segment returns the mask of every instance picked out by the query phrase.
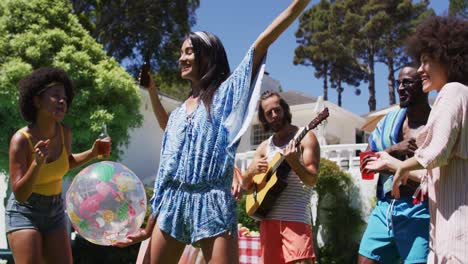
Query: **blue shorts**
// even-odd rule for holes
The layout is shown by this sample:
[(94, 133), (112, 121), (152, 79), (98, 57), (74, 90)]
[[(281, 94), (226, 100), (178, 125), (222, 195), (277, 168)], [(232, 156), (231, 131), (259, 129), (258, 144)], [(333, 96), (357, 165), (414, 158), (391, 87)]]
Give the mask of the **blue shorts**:
[(17, 201), (12, 193), (9, 198), (7, 203), (5, 217), (6, 215), (6, 233), (8, 233), (24, 229), (33, 229), (37, 230), (43, 234), (49, 233), (59, 228), (66, 226), (65, 212), (63, 200), (60, 194), (51, 196), (46, 196), (34, 193), (31, 194), (27, 201), (21, 203)]
[(386, 264), (389, 263), (398, 263), (401, 259), (405, 263), (426, 263), (429, 250), (429, 232), (430, 218), (427, 200), (419, 204), (414, 205), (412, 201), (412, 197), (403, 197), (397, 200), (387, 198), (378, 202), (369, 218), (367, 228), (360, 243), (359, 254), (370, 259)]
[(163, 231), (184, 244), (191, 244), (195, 246), (199, 246), (199, 240), (217, 236), (226, 232), (233, 236), (237, 236), (237, 212), (236, 214), (237, 203), (229, 189), (214, 188), (211, 186), (202, 184), (198, 185), (177, 185), (172, 182), (166, 184), (162, 190), (162, 197), (161, 201), (158, 205), (154, 198), (151, 200), (152, 208), (158, 208), (152, 211), (153, 216), (157, 216), (157, 226)]

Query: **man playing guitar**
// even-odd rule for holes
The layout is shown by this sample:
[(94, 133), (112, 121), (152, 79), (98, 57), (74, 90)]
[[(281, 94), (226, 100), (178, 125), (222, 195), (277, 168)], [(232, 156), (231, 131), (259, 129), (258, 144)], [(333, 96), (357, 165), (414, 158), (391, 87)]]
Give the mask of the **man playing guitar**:
[(312, 187), (317, 183), (320, 157), (320, 151), (319, 144), (313, 132), (309, 131), (303, 139), (299, 148), (294, 143), (294, 136), (300, 133), (300, 129), (290, 123), (292, 118), (289, 106), (283, 98), (276, 92), (268, 91), (262, 94), (258, 111), (259, 120), (266, 131), (272, 130), (274, 133), (271, 137), (260, 144), (247, 171), (243, 176), (242, 184), (244, 189), (249, 189), (253, 182), (253, 176), (260, 173), (265, 173), (268, 169), (268, 163), (277, 152), (281, 152), (291, 169), (287, 177), (287, 186), (280, 194), (272, 208), (260, 223), (260, 233), (263, 263), (314, 263), (314, 254), (311, 222), (310, 199), (312, 192)]

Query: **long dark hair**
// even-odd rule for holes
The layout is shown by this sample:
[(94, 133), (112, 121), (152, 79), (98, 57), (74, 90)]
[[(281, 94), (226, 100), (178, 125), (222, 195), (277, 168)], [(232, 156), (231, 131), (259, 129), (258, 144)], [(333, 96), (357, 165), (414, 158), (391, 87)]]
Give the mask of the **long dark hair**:
[(286, 119), (287, 123), (291, 125), (292, 119), (292, 115), (288, 103), (282, 98), (278, 92), (268, 90), (264, 92), (263, 92), (261, 96), (259, 101), (258, 112), (258, 118), (261, 124), (261, 125), (265, 132), (269, 132), (271, 129), (265, 117), (265, 113), (262, 104), (263, 101), (273, 96), (277, 96), (280, 100), (280, 105), (282, 108), (284, 112), (284, 117), (282, 118)]
[[(208, 32), (203, 31), (201, 32), (191, 32), (188, 36), (192, 44), (195, 56), (195, 62), (198, 66), (201, 85), (201, 98), (206, 108), (208, 114), (210, 117), (210, 110), (214, 94), (223, 81), (224, 81), (230, 76), (230, 69), (226, 53), (223, 45), (219, 38), (213, 34)], [(188, 95), (191, 96), (192, 92)]]

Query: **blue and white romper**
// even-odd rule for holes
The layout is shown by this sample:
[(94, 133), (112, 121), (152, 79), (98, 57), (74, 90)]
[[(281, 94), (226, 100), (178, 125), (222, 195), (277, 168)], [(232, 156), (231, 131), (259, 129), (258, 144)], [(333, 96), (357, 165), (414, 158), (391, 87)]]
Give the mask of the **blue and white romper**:
[(211, 108), (211, 119), (207, 113), (205, 107), (201, 101), (195, 110), (191, 113), (187, 113), (185, 103), (171, 113), (166, 130), (163, 137), (159, 170), (155, 181), (154, 194), (150, 202), (153, 216), (157, 216), (157, 223), (160, 229), (185, 244), (193, 244), (202, 239), (216, 236), (226, 232), (237, 234), (237, 223), (236, 202), (230, 191), (233, 177), (234, 156), (238, 145), (240, 136), (244, 133), (252, 118), (259, 96), (264, 67), (264, 62), (259, 68), (255, 81), (251, 83), (253, 62), (253, 45), (240, 64), (226, 81), (221, 84), (214, 96)]

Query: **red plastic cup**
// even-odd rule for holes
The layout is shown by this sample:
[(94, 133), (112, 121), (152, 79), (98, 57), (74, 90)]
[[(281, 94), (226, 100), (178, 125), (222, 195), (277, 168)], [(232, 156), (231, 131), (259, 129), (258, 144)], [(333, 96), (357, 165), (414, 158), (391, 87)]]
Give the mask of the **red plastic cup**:
[[(362, 170), (361, 175), (363, 180), (373, 180), (374, 178), (374, 172), (370, 172), (366, 173), (363, 171)], [(368, 151), (363, 151), (365, 152), (360, 152), (360, 163), (362, 164), (364, 158), (369, 155), (374, 155), (375, 153), (376, 152)]]

